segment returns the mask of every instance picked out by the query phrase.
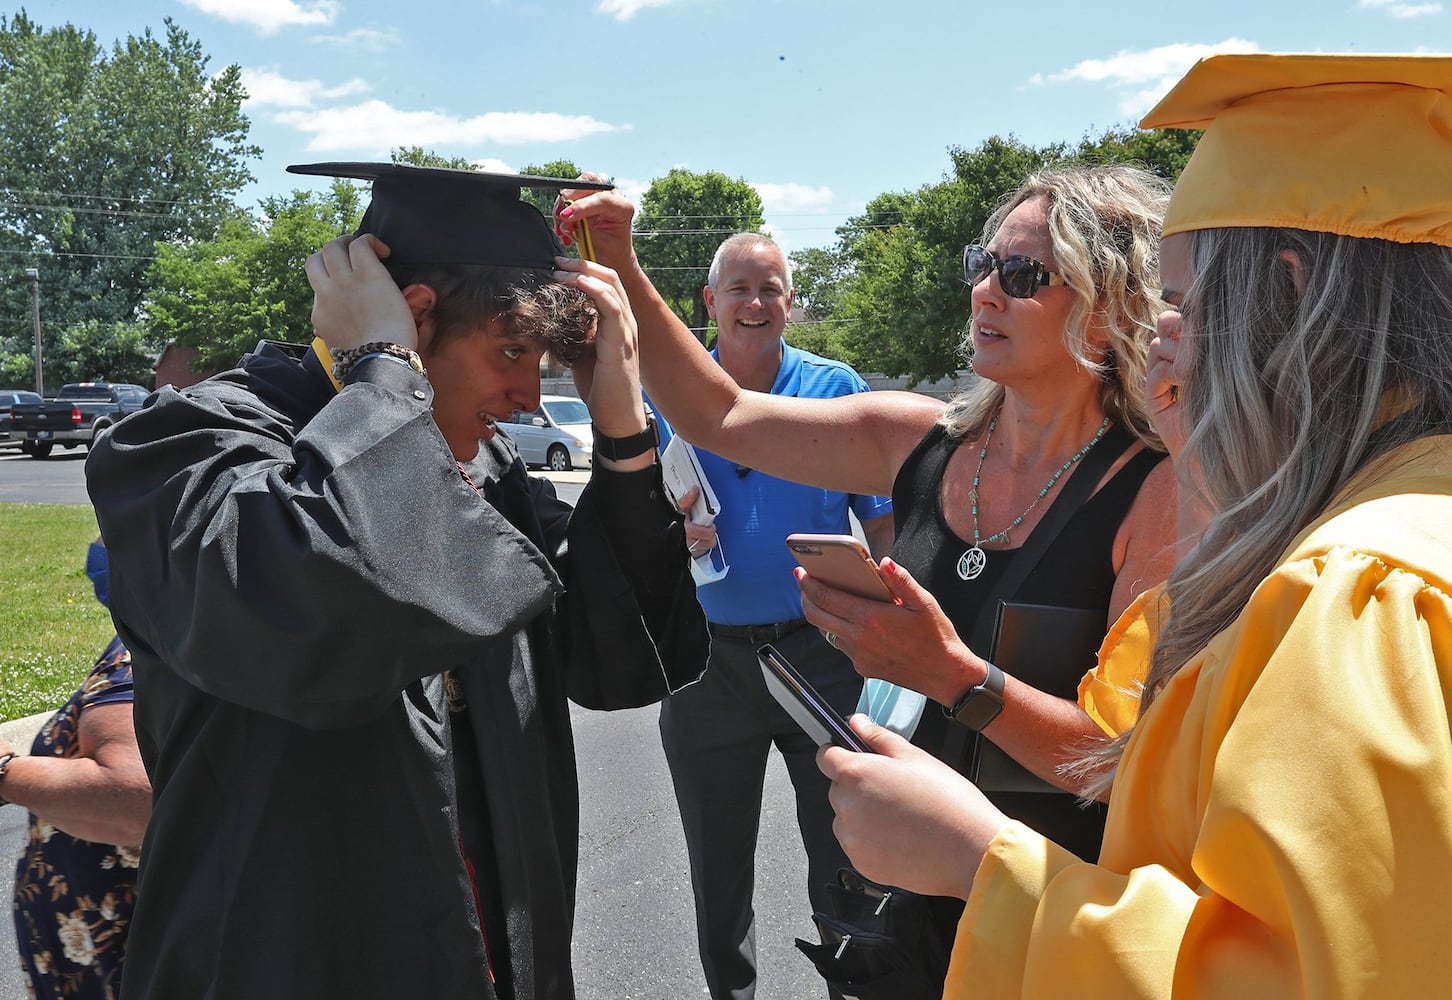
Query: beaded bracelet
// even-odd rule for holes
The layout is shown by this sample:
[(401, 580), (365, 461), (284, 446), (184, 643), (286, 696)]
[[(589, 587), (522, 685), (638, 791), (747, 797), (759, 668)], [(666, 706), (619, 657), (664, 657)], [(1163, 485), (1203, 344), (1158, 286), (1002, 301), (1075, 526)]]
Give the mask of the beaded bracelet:
[(385, 354), (398, 358), (403, 361), (420, 374), (427, 375), (426, 371), (419, 356), (415, 351), (400, 344), (385, 342), (371, 342), (356, 347), (329, 351), (334, 360), (332, 372), (334, 378), (339, 382), (343, 382), (354, 365), (368, 355)]

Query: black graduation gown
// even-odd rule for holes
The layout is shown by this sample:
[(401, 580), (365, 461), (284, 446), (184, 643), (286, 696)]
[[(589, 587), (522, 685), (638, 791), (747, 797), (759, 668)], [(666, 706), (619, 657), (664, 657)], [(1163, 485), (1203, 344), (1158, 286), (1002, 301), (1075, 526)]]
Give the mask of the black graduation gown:
[[(574, 997), (569, 955), (577, 855), (577, 789), (566, 697), (595, 709), (645, 705), (697, 678), (706, 660), (707, 634), (682, 553), (679, 519), (662, 494), (658, 469), (626, 474), (596, 471), (572, 514), (546, 481), (532, 480), (499, 440), (468, 467), (478, 489), (463, 481), (430, 415), (431, 389), (424, 378), (385, 360), (361, 366), (344, 392), (334, 395), (319, 366), (264, 344), (237, 369), (180, 392), (166, 388), (99, 442), (87, 462), (88, 485), (112, 563), (112, 613), (134, 659), (137, 735), (154, 787), (154, 813), (145, 843), (123, 986), (127, 998)], [(457, 761), (442, 671), (455, 669), (466, 699)], [(461, 841), (476, 870), (496, 984), (491, 984)]]

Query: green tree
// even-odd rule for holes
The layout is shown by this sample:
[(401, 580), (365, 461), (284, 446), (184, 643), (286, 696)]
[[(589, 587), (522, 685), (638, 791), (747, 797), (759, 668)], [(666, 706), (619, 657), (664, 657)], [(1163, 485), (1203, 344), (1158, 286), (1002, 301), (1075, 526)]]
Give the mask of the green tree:
[(810, 319), (831, 317), (837, 310), (843, 263), (836, 248), (810, 247), (790, 253), (794, 299), (794, 305), (802, 309)]
[(153, 332), (164, 341), (170, 339), (197, 351), (197, 365), (204, 369), (228, 368), (262, 339), (301, 341), (309, 339), (312, 294), (303, 267), (308, 256), (330, 239), (355, 230), (361, 215), (361, 189), (340, 178), (324, 193), (303, 191), (264, 200), (261, 220), (237, 213), (225, 222), (214, 240), (161, 245), (150, 274), (153, 290), (146, 306)]
[(154, 336), (143, 324), (125, 321), (110, 323), (93, 319), (68, 327), (60, 336), (60, 360), (55, 382), (47, 382), (53, 391), (66, 382), (85, 381), (110, 381), (134, 383), (149, 387), (152, 381), (153, 361), (156, 351)]
[(793, 285), (793, 305), (805, 314), (800, 321), (789, 324), (783, 336), (793, 346), (827, 357), (838, 359), (857, 367), (859, 360), (844, 334), (847, 320), (838, 318), (841, 277), (844, 265), (836, 248), (809, 247), (790, 254)]
[(701, 294), (715, 250), (726, 237), (738, 232), (759, 232), (764, 222), (759, 194), (746, 182), (717, 172), (697, 173), (677, 168), (653, 182), (642, 199), (635, 225), (637, 254), (652, 282), (673, 310), (703, 339), (709, 320)]
[[(150, 385), (153, 360), (160, 347), (150, 329), (141, 323), (124, 321), (112, 322), (90, 319), (60, 329), (50, 323), (43, 341), (46, 392), (52, 395), (63, 383), (79, 381), (116, 381)], [(29, 387), (33, 385), (33, 335), (26, 338), (13, 338), (0, 353), (0, 383), (7, 387)]]
[[(146, 291), (146, 274), (158, 241), (209, 239), (230, 210), (233, 196), (252, 178), (245, 161), (261, 152), (246, 141), (248, 121), (240, 109), (245, 96), (237, 65), (212, 74), (200, 44), (168, 19), (161, 39), (148, 30), (103, 50), (93, 34), (70, 25), (44, 30), (23, 13), (0, 19), (0, 250), (14, 266), (35, 266), (41, 271), (47, 339), (59, 340), (59, 332), (95, 320), (103, 324), (131, 321)], [(13, 290), (3, 305), (12, 316)]]
[(394, 148), (390, 154), (390, 160), (395, 163), (401, 163), (417, 166), (467, 170), (476, 169), (472, 161), (463, 157), (447, 157), (418, 146)]
[(1203, 130), (1171, 129), (1143, 130), (1131, 125), (1112, 127), (1100, 136), (1083, 136), (1076, 151), (1076, 157), (1086, 162), (1135, 163), (1170, 181), (1177, 180), (1203, 134)]
[[(148, 353), (156, 344), (135, 326), (157, 241), (208, 239), (229, 211), (236, 192), (252, 178), (244, 164), (261, 151), (246, 143), (247, 121), (240, 110), (244, 95), (236, 65), (210, 75), (201, 46), (168, 20), (163, 39), (147, 31), (104, 49), (90, 32), (69, 24), (46, 30), (22, 13), (0, 20), (0, 258), (17, 273), (29, 265), (38, 269), (47, 386), (78, 377), (137, 375), (138, 355)], [(28, 283), (0, 281), (0, 370), (12, 385), (33, 381)]]
[[(547, 162), (539, 165), (529, 164), (520, 168), (519, 173), (529, 175), (546, 177), (575, 178), (583, 171), (571, 161), (562, 159)], [(521, 192), (522, 199), (531, 203), (548, 219), (552, 218), (557, 192), (554, 188), (538, 188), (524, 187)]]

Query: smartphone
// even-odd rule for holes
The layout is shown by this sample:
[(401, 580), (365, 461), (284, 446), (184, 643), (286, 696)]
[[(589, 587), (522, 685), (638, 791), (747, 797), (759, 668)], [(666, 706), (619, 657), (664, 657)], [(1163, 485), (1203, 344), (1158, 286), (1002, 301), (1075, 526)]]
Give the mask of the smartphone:
[(860, 752), (871, 752), (869, 747), (850, 729), (845, 721), (770, 643), (758, 648), (757, 655), (767, 687), (774, 697), (819, 747), (832, 744)]
[(865, 546), (853, 535), (795, 533), (787, 537), (786, 544), (797, 560), (810, 575), (833, 587), (864, 598), (892, 603), (895, 598)]

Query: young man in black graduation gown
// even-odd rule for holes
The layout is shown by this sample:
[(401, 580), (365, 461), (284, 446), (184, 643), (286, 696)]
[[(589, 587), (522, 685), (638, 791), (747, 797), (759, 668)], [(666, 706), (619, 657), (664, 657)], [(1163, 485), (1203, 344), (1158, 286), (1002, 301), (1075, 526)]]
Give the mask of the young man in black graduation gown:
[[(135, 660), (137, 731), (155, 790), (123, 985), (126, 998), (569, 998), (579, 802), (566, 698), (600, 709), (645, 705), (697, 678), (706, 657), (705, 629), (690, 580), (679, 518), (663, 494), (635, 366), (633, 317), (609, 271), (562, 289), (549, 274), (557, 247), (540, 213), (518, 199), (518, 178), (495, 186), (472, 175), (387, 165), (321, 164), (303, 171), (376, 178), (362, 228), (389, 246), (393, 303), (367, 293), (378, 259), (339, 239), (308, 261), (319, 339), (307, 354), (263, 344), (234, 370), (182, 391), (165, 388), (97, 443), (87, 463), (89, 489), (110, 550), (114, 618)], [(572, 513), (546, 481), (531, 479), (491, 421), (537, 406), (541, 349), (581, 350), (563, 330), (597, 310), (599, 329), (575, 373), (596, 425), (596, 469)], [(465, 264), (506, 266), (483, 285)]]

